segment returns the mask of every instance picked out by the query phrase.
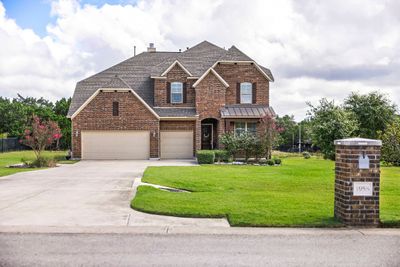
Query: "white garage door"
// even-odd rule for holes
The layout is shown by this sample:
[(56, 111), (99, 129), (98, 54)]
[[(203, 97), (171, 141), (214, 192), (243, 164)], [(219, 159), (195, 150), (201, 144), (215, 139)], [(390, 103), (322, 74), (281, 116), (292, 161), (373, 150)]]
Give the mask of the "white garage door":
[(193, 131), (161, 131), (161, 158), (166, 159), (184, 159), (193, 158)]
[(82, 159), (148, 159), (150, 155), (150, 135), (149, 131), (82, 131)]

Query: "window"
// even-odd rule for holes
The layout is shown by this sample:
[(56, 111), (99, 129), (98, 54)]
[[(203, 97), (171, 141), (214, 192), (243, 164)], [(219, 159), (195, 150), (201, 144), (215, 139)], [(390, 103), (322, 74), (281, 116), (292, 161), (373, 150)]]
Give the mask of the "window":
[(183, 83), (179, 82), (172, 82), (171, 85), (171, 103), (183, 103)]
[(113, 116), (119, 116), (119, 102), (113, 102), (112, 113), (113, 111)]
[(246, 123), (242, 122), (235, 122), (235, 133), (236, 135), (240, 135), (246, 131)]
[(235, 134), (238, 135), (239, 135), (245, 132), (255, 135), (256, 133), (256, 125), (258, 125), (254, 122), (235, 122)]
[(240, 84), (240, 103), (245, 104), (251, 104), (252, 102), (252, 84), (248, 82), (245, 82)]

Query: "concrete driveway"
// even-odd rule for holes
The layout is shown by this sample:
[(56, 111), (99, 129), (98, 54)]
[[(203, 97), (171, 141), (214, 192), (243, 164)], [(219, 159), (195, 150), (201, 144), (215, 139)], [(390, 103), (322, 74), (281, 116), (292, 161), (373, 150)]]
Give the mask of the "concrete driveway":
[(228, 226), (226, 220), (220, 219), (196, 219), (151, 215), (135, 211), (130, 208), (130, 202), (136, 192), (135, 188), (147, 166), (190, 166), (196, 163), (192, 161), (126, 161), (82, 161), (72, 165), (63, 165), (59, 167), (43, 170), (20, 173), (0, 178), (0, 226), (200, 226)]

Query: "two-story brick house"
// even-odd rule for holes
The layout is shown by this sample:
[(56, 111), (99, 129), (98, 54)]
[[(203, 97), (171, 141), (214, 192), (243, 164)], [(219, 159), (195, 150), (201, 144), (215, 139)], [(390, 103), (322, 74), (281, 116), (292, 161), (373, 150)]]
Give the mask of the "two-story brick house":
[(222, 133), (229, 131), (256, 131), (260, 118), (266, 114), (274, 115), (274, 111), (269, 105), (269, 83), (274, 80), (270, 70), (260, 65), (233, 46), (226, 50), (205, 41), (183, 52), (157, 52), (152, 45), (144, 52), (77, 83), (68, 115), (72, 121), (72, 147), (73, 157), (87, 159), (109, 159), (192, 158), (198, 149), (214, 149), (219, 147), (218, 138)]

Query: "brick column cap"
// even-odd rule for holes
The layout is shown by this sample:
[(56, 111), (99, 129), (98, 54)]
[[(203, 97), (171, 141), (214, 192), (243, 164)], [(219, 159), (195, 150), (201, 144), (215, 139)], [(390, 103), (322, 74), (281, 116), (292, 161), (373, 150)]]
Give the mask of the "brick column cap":
[(382, 146), (382, 141), (380, 140), (371, 139), (361, 138), (346, 138), (348, 139), (343, 139), (335, 140), (334, 143), (335, 145), (350, 146)]

